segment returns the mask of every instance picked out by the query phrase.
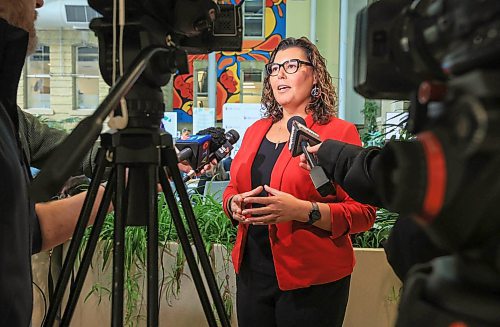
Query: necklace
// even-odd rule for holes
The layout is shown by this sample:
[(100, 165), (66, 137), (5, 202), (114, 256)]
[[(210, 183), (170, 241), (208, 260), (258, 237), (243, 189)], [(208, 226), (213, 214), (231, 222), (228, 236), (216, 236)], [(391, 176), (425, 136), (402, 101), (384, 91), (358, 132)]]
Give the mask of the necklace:
[[(288, 139), (290, 137), (287, 137), (287, 138), (283, 140), (279, 139), (278, 140), (275, 144), (275, 150), (277, 150), (279, 145), (282, 143), (285, 143)], [(280, 124), (276, 127), (278, 127), (278, 135), (280, 136), (282, 135), (283, 125)]]

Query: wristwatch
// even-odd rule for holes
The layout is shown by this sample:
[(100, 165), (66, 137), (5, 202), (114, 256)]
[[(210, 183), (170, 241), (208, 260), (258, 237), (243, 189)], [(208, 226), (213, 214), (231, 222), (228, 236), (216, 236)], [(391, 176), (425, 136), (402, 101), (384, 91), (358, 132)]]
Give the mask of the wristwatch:
[(320, 212), (318, 204), (315, 202), (311, 201), (312, 207), (311, 211), (309, 213), (309, 219), (307, 223), (310, 225), (314, 224), (317, 221), (321, 219), (321, 212)]

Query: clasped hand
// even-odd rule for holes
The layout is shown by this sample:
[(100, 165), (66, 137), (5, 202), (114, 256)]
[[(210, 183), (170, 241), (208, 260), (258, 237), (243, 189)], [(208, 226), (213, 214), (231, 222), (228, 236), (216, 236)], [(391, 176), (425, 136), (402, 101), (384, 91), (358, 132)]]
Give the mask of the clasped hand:
[[(310, 202), (298, 199), (292, 195), (275, 189), (266, 185), (260, 186), (248, 192), (232, 196), (230, 209), (232, 213), (232, 217), (241, 223), (259, 225), (263, 225), (274, 224), (294, 220), (305, 222), (308, 220), (308, 213), (310, 209)], [(272, 196), (263, 197), (257, 196), (264, 190)], [(263, 207), (251, 208), (251, 204), (259, 204)]]

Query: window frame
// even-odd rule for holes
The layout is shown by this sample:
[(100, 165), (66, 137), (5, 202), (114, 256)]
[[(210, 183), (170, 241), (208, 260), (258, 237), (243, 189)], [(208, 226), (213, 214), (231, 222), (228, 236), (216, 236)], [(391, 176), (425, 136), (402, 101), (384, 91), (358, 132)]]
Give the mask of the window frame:
[[(259, 0), (257, 1), (261, 1), (262, 7), (262, 13), (247, 13), (245, 9), (246, 7), (246, 0), (243, 4), (242, 12), (243, 14), (243, 38), (247, 40), (260, 39), (266, 38), (265, 37), (265, 13), (266, 7), (265, 0)], [(261, 18), (262, 22), (261, 27), (261, 35), (257, 36), (257, 35), (246, 36), (246, 19), (248, 18)]]
[[(100, 90), (99, 55), (99, 49), (97, 45), (91, 44), (78, 44), (73, 46), (73, 64), (72, 73), (73, 88), (72, 92), (73, 104), (73, 111), (80, 114), (86, 114), (93, 113), (99, 104)], [(77, 82), (79, 78), (88, 79), (95, 79), (97, 82), (97, 96), (98, 100), (95, 108), (80, 108), (79, 105), (78, 83)], [(81, 74), (78, 72), (79, 54), (79, 50), (85, 48), (91, 48), (97, 50), (96, 56), (97, 60), (97, 75), (91, 75)]]
[[(193, 63), (193, 108), (195, 107), (199, 107), (198, 104), (198, 97), (202, 97), (207, 99), (207, 104), (203, 107), (208, 107), (209, 90), (208, 89), (208, 60), (195, 60)], [(198, 79), (198, 72), (202, 70), (205, 70), (207, 75), (207, 92), (199, 92), (198, 89), (199, 80)]]
[[(245, 102), (245, 96), (260, 96), (255, 94), (249, 94), (245, 92), (245, 72), (252, 71), (260, 71), (261, 79), (260, 84), (261, 82), (261, 92), (262, 94), (264, 80), (266, 72), (265, 71), (265, 63), (260, 61), (253, 60), (251, 61), (244, 61), (240, 63), (240, 80), (241, 84), (240, 97), (240, 103), (257, 103), (255, 102)], [(258, 83), (257, 81), (252, 83)], [(260, 95), (261, 98), (261, 93)]]
[[(53, 113), (51, 106), (51, 89), (50, 84), (51, 78), (50, 67), (50, 45), (40, 43), (34, 53), (26, 58), (24, 73), (24, 83), (23, 87), (24, 91), (23, 99), (24, 103), (24, 109), (29, 112), (33, 114), (49, 114)], [(30, 83), (28, 82), (31, 78), (38, 79), (42, 78), (49, 80), (49, 102), (48, 107), (30, 107), (30, 93), (29, 89)], [(48, 73), (42, 73), (30, 74), (30, 66), (31, 58), (36, 55), (41, 55), (38, 51), (40, 49), (45, 49), (46, 47), (47, 51), (42, 51), (41, 54), (43, 56), (48, 56), (47, 60), (49, 68)], [(46, 60), (42, 60), (43, 63)]]

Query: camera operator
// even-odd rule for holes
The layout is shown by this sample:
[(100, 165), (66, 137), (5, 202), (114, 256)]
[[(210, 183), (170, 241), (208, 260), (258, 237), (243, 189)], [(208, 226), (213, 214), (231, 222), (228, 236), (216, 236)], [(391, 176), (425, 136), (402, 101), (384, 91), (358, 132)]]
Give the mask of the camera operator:
[[(65, 241), (71, 236), (85, 198), (85, 192), (64, 200), (35, 204), (28, 197), (29, 167), (23, 156), (18, 133), (18, 123), (16, 99), (17, 89), (27, 50), (32, 51), (36, 44), (36, 35), (34, 25), (36, 14), (35, 8), (40, 8), (43, 4), (43, 0), (7, 0), (0, 3), (0, 79), (2, 83), (0, 90), (0, 163), (1, 184), (0, 191), (0, 211), (2, 215), (0, 219), (0, 300), (0, 326), (29, 326), (32, 308), (31, 254), (50, 248)], [(95, 218), (98, 206), (103, 194), (103, 188), (99, 187), (96, 204), (92, 211), (90, 222)]]

